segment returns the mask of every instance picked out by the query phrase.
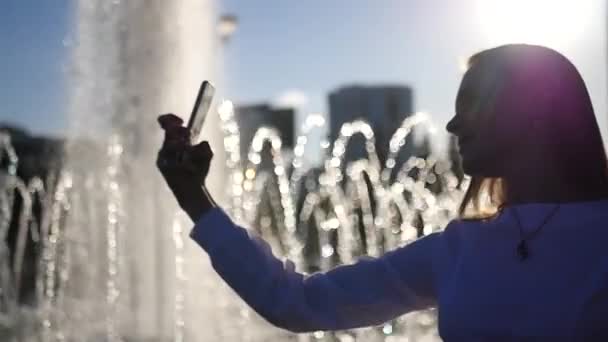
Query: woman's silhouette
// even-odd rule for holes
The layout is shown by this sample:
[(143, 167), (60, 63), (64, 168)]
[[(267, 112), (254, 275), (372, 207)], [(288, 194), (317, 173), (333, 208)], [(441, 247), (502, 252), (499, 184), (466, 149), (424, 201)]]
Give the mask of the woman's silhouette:
[[(209, 255), (217, 272), (250, 306), (274, 325), (296, 332), (345, 329), (379, 324), (408, 312), (433, 307), (439, 308), (439, 334), (446, 340), (607, 340), (608, 331), (608, 254), (605, 247), (608, 236), (608, 178), (606, 156), (590, 99), (583, 81), (574, 66), (559, 53), (544, 47), (527, 45), (507, 45), (483, 51), (471, 57), (456, 98), (456, 114), (446, 128), (458, 138), (465, 172), (473, 178), (461, 206), (461, 217), (451, 222), (442, 233), (433, 233), (375, 259), (364, 259), (353, 265), (338, 267), (328, 272), (304, 276), (274, 257), (265, 243), (234, 224), (214, 203), (203, 187), (213, 153), (206, 142), (188, 147), (188, 131), (174, 114), (162, 116), (158, 119), (167, 135), (158, 157), (158, 166), (181, 206), (196, 224), (190, 235)], [(190, 157), (178, 164), (175, 156), (184, 152)]]

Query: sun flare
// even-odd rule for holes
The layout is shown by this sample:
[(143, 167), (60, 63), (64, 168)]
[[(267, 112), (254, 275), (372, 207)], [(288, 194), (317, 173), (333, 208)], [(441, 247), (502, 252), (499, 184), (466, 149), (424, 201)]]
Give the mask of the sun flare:
[(565, 47), (571, 44), (584, 33), (592, 10), (592, 1), (586, 0), (581, 1), (567, 0), (477, 0), (477, 15), (480, 21), (481, 29), (490, 41), (491, 44), (497, 45), (509, 43), (523, 43), (538, 44), (556, 48)]

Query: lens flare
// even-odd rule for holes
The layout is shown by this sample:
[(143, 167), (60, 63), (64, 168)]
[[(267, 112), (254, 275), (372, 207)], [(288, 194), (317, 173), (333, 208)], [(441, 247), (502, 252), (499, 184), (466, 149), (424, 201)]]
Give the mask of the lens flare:
[(476, 5), (477, 15), (480, 21), (482, 31), (486, 34), (492, 44), (497, 45), (511, 43), (524, 43), (544, 45), (554, 48), (564, 47), (569, 45), (584, 32), (593, 9), (593, 2), (589, 1), (555, 0), (478, 0)]

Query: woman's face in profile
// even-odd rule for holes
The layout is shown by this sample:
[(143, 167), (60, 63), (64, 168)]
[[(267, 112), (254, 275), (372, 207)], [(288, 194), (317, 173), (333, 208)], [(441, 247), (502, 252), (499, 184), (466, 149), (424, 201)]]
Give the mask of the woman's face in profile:
[(498, 170), (495, 164), (497, 151), (495, 147), (495, 130), (491, 112), (491, 93), (488, 82), (484, 82), (479, 68), (471, 67), (464, 75), (456, 97), (455, 110), (456, 114), (447, 125), (446, 129), (457, 137), (464, 172), (470, 175), (491, 176), (497, 176), (493, 170)]

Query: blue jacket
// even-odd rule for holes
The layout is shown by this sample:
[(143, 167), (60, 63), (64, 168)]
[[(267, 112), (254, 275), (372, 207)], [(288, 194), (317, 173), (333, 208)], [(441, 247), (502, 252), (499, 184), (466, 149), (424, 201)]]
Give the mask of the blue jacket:
[(434, 307), (438, 308), (440, 336), (445, 340), (479, 341), (512, 340), (608, 340), (608, 221), (608, 201), (563, 204), (543, 229), (528, 241), (530, 256), (524, 262), (517, 257), (516, 248), (520, 240), (520, 232), (512, 211), (516, 211), (522, 222), (524, 234), (534, 231), (556, 205), (548, 203), (528, 204), (509, 207), (495, 219), (486, 221), (452, 221), (443, 232), (431, 234), (376, 258), (363, 258), (353, 265), (340, 266), (328, 272), (306, 276), (295, 271), (292, 262), (283, 262), (272, 255), (268, 244), (237, 225), (220, 209), (214, 209), (200, 218), (190, 235), (209, 255), (214, 268), (236, 293), (263, 317), (276, 326), (295, 332), (347, 329), (380, 324), (411, 311)]

